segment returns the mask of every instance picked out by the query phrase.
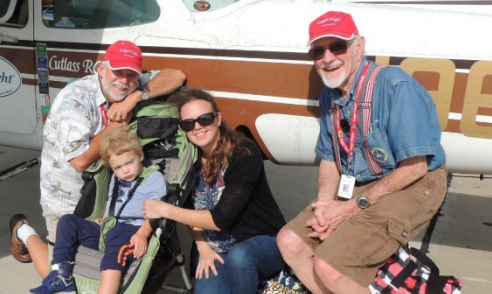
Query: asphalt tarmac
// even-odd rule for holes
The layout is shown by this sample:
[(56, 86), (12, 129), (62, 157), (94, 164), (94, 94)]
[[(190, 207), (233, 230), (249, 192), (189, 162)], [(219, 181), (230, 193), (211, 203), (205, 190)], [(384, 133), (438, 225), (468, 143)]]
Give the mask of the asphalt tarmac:
[[(419, 249), (423, 248), (439, 267), (442, 275), (453, 275), (461, 279), (464, 285), (462, 294), (485, 294), (492, 293), (492, 177), (486, 175), (482, 181), (477, 175), (453, 175), (448, 194), (435, 225), (423, 232), (410, 245)], [(24, 213), (41, 236), (46, 236), (46, 231), (39, 203), (39, 165), (24, 172), (0, 181), (0, 294), (28, 293), (28, 290), (41, 285), (41, 279), (32, 265), (19, 263), (10, 254), (10, 240), (9, 221), (11, 216), (17, 213)], [(291, 219), (315, 197), (318, 167), (300, 167), (280, 166), (266, 161), (265, 165), (270, 186), (286, 218)], [(30, 160), (39, 156), (40, 152), (0, 147), (0, 172), (21, 162)], [(188, 253), (191, 243), (190, 237), (184, 226), (178, 226), (178, 232), (184, 253)], [(176, 268), (168, 277), (166, 282), (180, 286), (184, 285), (179, 272)], [(159, 290), (159, 294), (170, 294), (175, 292), (168, 290)]]

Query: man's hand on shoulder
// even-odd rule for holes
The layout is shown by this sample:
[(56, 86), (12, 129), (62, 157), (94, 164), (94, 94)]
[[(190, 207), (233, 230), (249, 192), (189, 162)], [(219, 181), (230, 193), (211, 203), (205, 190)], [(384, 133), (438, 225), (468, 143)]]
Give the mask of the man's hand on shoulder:
[(117, 122), (129, 121), (132, 115), (132, 111), (139, 102), (142, 101), (142, 93), (141, 89), (145, 90), (145, 94), (146, 99), (151, 99), (172, 93), (181, 87), (184, 83), (186, 79), (185, 75), (181, 70), (166, 68), (159, 71), (150, 81), (131, 93), (122, 101), (115, 103), (113, 103), (107, 113), (109, 120)]

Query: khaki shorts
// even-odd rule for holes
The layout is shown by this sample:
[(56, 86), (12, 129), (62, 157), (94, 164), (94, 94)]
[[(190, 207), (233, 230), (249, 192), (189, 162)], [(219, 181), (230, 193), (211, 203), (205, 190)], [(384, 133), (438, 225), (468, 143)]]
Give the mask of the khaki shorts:
[(53, 245), (56, 239), (56, 231), (58, 222), (62, 215), (62, 214), (53, 211), (44, 205), (42, 208), (43, 212), (42, 214), (45, 220), (46, 224), (47, 232), (47, 236), (46, 238), (48, 242), (49, 258), (49, 263), (51, 264), (52, 257), (53, 253)]
[[(293, 231), (307, 244), (313, 249), (315, 257), (322, 259), (334, 268), (360, 285), (365, 287), (372, 283), (377, 271), (400, 246), (409, 242), (426, 226), (442, 204), (447, 190), (447, 175), (445, 169), (442, 167), (427, 173), (425, 176), (403, 190), (384, 196), (376, 203), (357, 215), (345, 221), (324, 241), (307, 237), (312, 230), (305, 226), (306, 221), (312, 218), (313, 213), (310, 205), (297, 216), (285, 226)], [(354, 195), (362, 193), (378, 181), (359, 187), (355, 187)]]

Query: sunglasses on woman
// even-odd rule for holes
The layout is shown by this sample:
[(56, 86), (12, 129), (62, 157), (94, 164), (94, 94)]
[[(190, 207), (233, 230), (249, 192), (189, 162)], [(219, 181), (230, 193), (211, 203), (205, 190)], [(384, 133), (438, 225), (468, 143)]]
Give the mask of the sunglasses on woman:
[(203, 127), (211, 125), (214, 121), (216, 116), (216, 112), (209, 112), (211, 113), (206, 113), (202, 115), (195, 119), (189, 119), (181, 120), (179, 124), (182, 130), (186, 132), (188, 132), (194, 129), (195, 127), (195, 123), (197, 122)]
[(321, 59), (324, 57), (326, 50), (328, 50), (334, 55), (338, 55), (345, 54), (347, 51), (349, 44), (353, 41), (347, 41), (341, 40), (325, 45), (317, 46), (310, 49), (308, 53), (309, 58), (316, 61)]

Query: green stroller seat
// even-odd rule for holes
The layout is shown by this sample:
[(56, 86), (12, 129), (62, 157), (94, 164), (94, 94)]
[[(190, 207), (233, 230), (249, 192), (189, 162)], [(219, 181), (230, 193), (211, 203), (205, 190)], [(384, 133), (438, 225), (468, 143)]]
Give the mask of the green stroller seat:
[[(141, 102), (136, 108), (134, 118), (130, 126), (131, 131), (136, 133), (143, 147), (145, 156), (144, 165), (148, 166), (155, 165), (159, 166), (169, 184), (169, 192), (161, 200), (182, 207), (191, 194), (194, 186), (194, 172), (193, 167), (198, 157), (196, 147), (189, 142), (184, 132), (178, 128), (179, 116), (177, 108), (171, 104), (159, 101), (155, 100)], [(176, 229), (176, 222), (165, 219), (151, 221), (154, 232), (149, 241), (148, 250), (142, 258), (134, 260), (122, 279), (121, 285), (118, 293), (134, 294), (139, 293), (155, 293), (162, 287), (183, 293), (192, 293), (193, 285), (185, 267), (185, 263)], [(107, 199), (110, 174), (110, 169), (100, 164), (95, 164), (92, 168), (88, 169), (83, 176), (85, 184), (82, 190), (82, 197), (74, 213), (87, 219), (94, 220), (103, 216)], [(86, 247), (80, 246), (77, 253), (73, 273), (78, 294), (96, 294), (101, 275), (99, 268), (104, 253)], [(180, 268), (185, 287), (164, 284), (165, 280), (169, 272), (176, 267)]]

